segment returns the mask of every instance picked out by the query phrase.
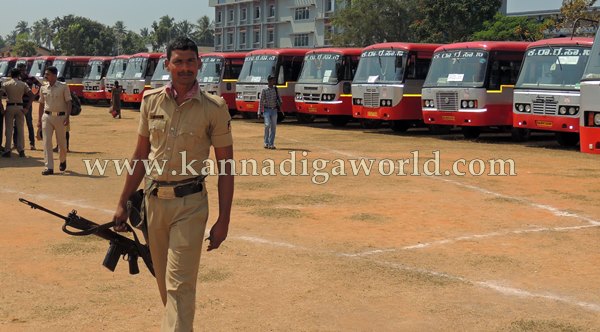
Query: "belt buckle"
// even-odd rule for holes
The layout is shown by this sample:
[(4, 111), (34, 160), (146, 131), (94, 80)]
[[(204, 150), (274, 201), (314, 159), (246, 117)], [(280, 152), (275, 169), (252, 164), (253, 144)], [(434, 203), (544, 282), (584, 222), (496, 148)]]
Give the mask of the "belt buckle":
[(174, 187), (168, 186), (159, 186), (157, 189), (157, 197), (161, 199), (172, 199), (176, 198)]

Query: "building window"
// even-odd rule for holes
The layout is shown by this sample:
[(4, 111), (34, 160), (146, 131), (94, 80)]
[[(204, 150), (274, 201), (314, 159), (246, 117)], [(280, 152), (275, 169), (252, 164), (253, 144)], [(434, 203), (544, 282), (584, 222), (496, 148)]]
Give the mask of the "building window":
[(307, 34), (298, 34), (294, 36), (294, 46), (297, 47), (304, 47), (309, 45), (309, 35)]
[(215, 37), (215, 41), (217, 46), (220, 46), (222, 43), (222, 35), (220, 34), (216, 34)]
[(269, 30), (268, 33), (268, 39), (267, 37), (268, 43), (273, 43), (274, 41), (274, 30)]
[(241, 8), (240, 19), (241, 21), (245, 21), (247, 17), (247, 9), (245, 8)]
[(269, 17), (275, 17), (275, 5), (270, 5), (269, 8)]
[(233, 33), (227, 33), (227, 45), (233, 45), (233, 37), (234, 37)]
[(335, 0), (326, 0), (325, 9), (326, 12), (330, 12), (334, 11), (335, 7)]
[(245, 45), (246, 43), (246, 32), (242, 31), (241, 33), (240, 31), (240, 45)]
[(217, 11), (216, 14), (216, 21), (217, 23), (221, 23), (222, 21), (222, 13), (221, 11)]
[(254, 33), (254, 43), (259, 43), (260, 41), (260, 30), (255, 30)]
[(254, 17), (255, 19), (259, 19), (260, 17), (260, 7), (256, 6), (258, 7), (255, 7)]
[(232, 9), (230, 10), (229, 11), (229, 20), (230, 22), (234, 20), (234, 10)]
[(309, 12), (309, 7), (303, 7), (299, 8), (296, 8), (295, 10), (295, 14), (294, 19), (297, 20), (308, 20), (310, 15), (309, 16), (310, 10)]

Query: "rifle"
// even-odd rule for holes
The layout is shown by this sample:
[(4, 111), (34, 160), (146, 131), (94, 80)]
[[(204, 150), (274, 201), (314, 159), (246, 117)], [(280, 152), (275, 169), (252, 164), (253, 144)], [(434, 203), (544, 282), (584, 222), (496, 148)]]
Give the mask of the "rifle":
[[(75, 236), (95, 235), (111, 242), (103, 262), (103, 266), (114, 272), (120, 257), (129, 262), (129, 274), (139, 274), (138, 258), (141, 257), (151, 274), (155, 275), (149, 249), (147, 244), (141, 244), (135, 232), (131, 226), (126, 223), (127, 230), (133, 232), (134, 240), (130, 239), (109, 229), (116, 224), (112, 222), (100, 225), (78, 215), (76, 210), (72, 210), (67, 217), (22, 198), (19, 198), (19, 201), (30, 206), (33, 209), (37, 209), (62, 219), (65, 221), (62, 229), (65, 233)], [(71, 231), (69, 227), (81, 230), (79, 231)]]

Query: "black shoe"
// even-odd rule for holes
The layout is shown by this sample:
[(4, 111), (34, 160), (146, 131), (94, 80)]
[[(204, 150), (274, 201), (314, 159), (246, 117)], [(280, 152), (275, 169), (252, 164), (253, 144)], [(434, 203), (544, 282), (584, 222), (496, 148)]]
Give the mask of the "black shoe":
[(11, 151), (9, 150), (10, 151), (5, 151), (1, 156), (5, 158), (10, 158), (11, 156)]
[(24, 150), (20, 151), (19, 152), (19, 157), (24, 158), (22, 157), (26, 157)]
[(53, 150), (53, 152), (58, 152), (58, 147), (55, 147)]
[(30, 150), (36, 150), (35, 144), (31, 144), (30, 146)]
[(53, 175), (54, 173), (53, 174), (53, 169), (45, 169), (41, 174), (45, 176), (46, 175)]
[(65, 161), (66, 162), (61, 162), (59, 166), (59, 170), (61, 171), (65, 171), (67, 166), (67, 162)]

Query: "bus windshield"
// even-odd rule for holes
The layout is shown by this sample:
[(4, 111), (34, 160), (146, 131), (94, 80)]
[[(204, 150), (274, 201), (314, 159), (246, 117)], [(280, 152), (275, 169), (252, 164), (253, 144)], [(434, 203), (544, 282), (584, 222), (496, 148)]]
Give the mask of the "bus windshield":
[(201, 67), (199, 74), (199, 82), (206, 83), (219, 83), (222, 71), (223, 65), (223, 59), (219, 57), (203, 57)]
[(7, 61), (3, 61), (1, 62), (0, 63), (0, 77), (3, 77), (8, 76), (9, 73), (8, 72), (9, 62)]
[(112, 60), (107, 71), (106, 78), (109, 79), (118, 79), (122, 78), (126, 68), (128, 61), (127, 59), (116, 59)]
[(298, 80), (298, 83), (314, 83), (337, 84), (338, 80), (337, 70), (341, 65), (341, 55), (337, 54), (330, 54), (327, 53), (323, 54), (310, 54), (305, 56), (301, 73)]
[(92, 61), (88, 63), (84, 77), (84, 79), (89, 80), (100, 80), (102, 76), (103, 62), (104, 61)]
[(56, 60), (53, 62), (53, 66), (57, 68), (58, 74), (57, 72), (57, 77), (61, 77), (65, 75), (66, 61), (64, 60)]
[(589, 57), (588, 62), (583, 75), (582, 80), (595, 80), (600, 79), (600, 33), (597, 33), (594, 40), (592, 50), (591, 48), (591, 53)]
[(144, 79), (144, 74), (146, 70), (148, 59), (146, 58), (141, 58), (133, 58), (129, 59), (125, 72), (122, 77), (125, 79)]
[(484, 86), (485, 79), (488, 61), (488, 52), (480, 50), (453, 50), (451, 51), (444, 51), (435, 53), (423, 87), (473, 87), (478, 88)]
[(276, 73), (276, 63), (277, 57), (274, 55), (256, 55), (252, 56), (247, 56), (239, 76), (238, 82), (243, 83), (262, 83), (266, 84), (268, 76), (272, 74), (275, 75)]
[(407, 56), (407, 52), (396, 50), (369, 50), (362, 53), (353, 83), (401, 83), (403, 80), (404, 72), (404, 68)]
[(42, 59), (34, 60), (34, 61), (30, 71), (29, 75), (35, 77), (44, 77), (45, 65), (46, 60)]
[(545, 47), (534, 48), (527, 51), (522, 69), (515, 87), (522, 88), (556, 89), (567, 90), (579, 90), (579, 83), (583, 74), (590, 52), (589, 48), (577, 46), (543, 46)]
[(165, 64), (166, 58), (160, 58), (155, 71), (151, 79), (153, 81), (166, 81), (170, 80), (170, 74), (167, 70), (165, 66)]

